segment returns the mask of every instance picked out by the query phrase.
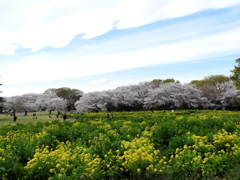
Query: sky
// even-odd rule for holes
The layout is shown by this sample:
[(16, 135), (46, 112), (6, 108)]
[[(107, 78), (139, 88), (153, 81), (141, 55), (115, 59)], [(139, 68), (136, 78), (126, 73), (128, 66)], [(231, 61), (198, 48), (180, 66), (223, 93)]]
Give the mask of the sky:
[(49, 88), (67, 87), (80, 89), (86, 92), (111, 89), (120, 86), (158, 79), (174, 78), (186, 83), (196, 79), (201, 79), (209, 75), (218, 74), (229, 75), (235, 64), (235, 59), (240, 58), (240, 0), (127, 0), (43, 0), (39, 1), (23, 0), (0, 0), (0, 77), (2, 96), (10, 96), (28, 93), (40, 93)]

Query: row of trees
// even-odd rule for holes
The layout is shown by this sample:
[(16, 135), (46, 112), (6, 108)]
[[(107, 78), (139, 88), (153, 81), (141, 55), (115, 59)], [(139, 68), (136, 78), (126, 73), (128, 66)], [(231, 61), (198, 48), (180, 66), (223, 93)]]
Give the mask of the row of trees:
[(188, 84), (183, 85), (178, 81), (171, 79), (161, 80), (157, 79), (150, 82), (144, 83), (138, 85), (115, 88), (115, 90), (95, 92), (84, 94), (82, 98), (74, 104), (79, 112), (88, 112), (111, 111), (145, 110), (164, 109), (222, 109), (239, 110), (240, 108), (240, 86), (240, 58), (236, 60), (237, 64), (232, 71), (232, 75), (229, 77), (222, 75), (215, 75), (207, 77), (201, 80), (195, 80)]
[(79, 90), (64, 87), (62, 88), (54, 89), (50, 89), (46, 90), (43, 94), (27, 94), (20, 96), (15, 96), (8, 98), (5, 99), (5, 103), (4, 104), (5, 110), (10, 111), (24, 112), (26, 116), (28, 112), (45, 111), (49, 111), (51, 114), (51, 111), (64, 111), (71, 110), (75, 108), (74, 105), (77, 100), (83, 95), (83, 92)]
[[(207, 77), (201, 80), (195, 80), (188, 84), (181, 84), (178, 80), (170, 79), (163, 80), (157, 79), (150, 82), (141, 83), (137, 85), (126, 86), (117, 88), (113, 90), (94, 92), (83, 94), (83, 92), (77, 89), (72, 89), (64, 87), (63, 88), (51, 89), (46, 90), (43, 94), (27, 94), (20, 96), (16, 96), (5, 99), (4, 108), (11, 111), (24, 112), (27, 116), (27, 112), (42, 111), (67, 111), (76, 109), (80, 112), (118, 111), (156, 110), (159, 109), (229, 109), (233, 110), (240, 109), (240, 83), (240, 59), (236, 59), (237, 64), (232, 72), (231, 78), (223, 75), (216, 75)], [(3, 101), (0, 97), (0, 108)]]
[(80, 100), (76, 102), (76, 109), (80, 112), (88, 112), (111, 111), (147, 110), (168, 109), (236, 109), (240, 108), (240, 91), (236, 89), (232, 81), (217, 82), (213, 83), (207, 81), (210, 80), (216, 78), (227, 78), (221, 75), (213, 76), (207, 78), (201, 81), (206, 81), (198, 87), (195, 85), (195, 81), (189, 84), (182, 84), (178, 82), (172, 82), (166, 83), (156, 80), (149, 82), (136, 85), (116, 88), (115, 90), (95, 92), (84, 94)]
[(188, 84), (182, 84), (179, 82), (172, 79), (164, 80), (154, 80), (150, 82), (142, 83), (135, 85), (120, 87), (113, 90), (94, 92), (84, 94), (79, 90), (67, 88), (51, 89), (46, 90), (43, 94), (27, 94), (20, 96), (15, 96), (5, 99), (5, 109), (14, 112), (23, 112), (26, 116), (28, 112), (43, 111), (57, 111), (61, 112), (76, 109), (82, 113), (86, 112), (115, 111), (132, 111), (147, 110), (170, 109), (228, 109), (235, 110), (240, 108), (240, 92), (228, 77), (221, 75), (214, 75), (206, 78), (202, 80), (194, 81)]

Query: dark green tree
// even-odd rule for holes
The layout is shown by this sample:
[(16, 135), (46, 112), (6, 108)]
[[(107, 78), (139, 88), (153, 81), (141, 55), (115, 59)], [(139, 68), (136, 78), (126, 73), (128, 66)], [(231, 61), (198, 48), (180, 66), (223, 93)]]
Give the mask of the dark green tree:
[(240, 58), (236, 59), (236, 61), (237, 65), (235, 67), (234, 65), (234, 69), (230, 72), (232, 72), (231, 79), (234, 83), (237, 88), (240, 89)]

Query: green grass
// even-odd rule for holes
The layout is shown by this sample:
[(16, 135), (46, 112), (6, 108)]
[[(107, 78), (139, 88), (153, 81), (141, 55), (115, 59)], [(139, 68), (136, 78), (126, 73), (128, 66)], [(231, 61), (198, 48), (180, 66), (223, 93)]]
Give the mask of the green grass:
[(52, 118), (49, 118), (48, 113), (49, 112), (38, 112), (37, 115), (37, 119), (34, 119), (32, 115), (34, 113), (28, 113), (27, 117), (26, 115), (25, 117), (23, 113), (18, 113), (16, 114), (18, 118), (16, 122), (13, 122), (13, 117), (7, 114), (0, 114), (0, 126), (8, 125), (21, 124), (32, 123), (43, 122), (47, 122), (55, 120), (61, 120), (61, 118), (59, 118), (57, 119), (55, 115), (56, 113), (57, 112), (53, 112)]
[(50, 178), (55, 179), (221, 179), (225, 178), (230, 179), (239, 179), (240, 175), (237, 167), (240, 167), (240, 112), (224, 111), (200, 111), (194, 110), (186, 111), (185, 110), (173, 112), (167, 111), (115, 112), (112, 119), (108, 118), (107, 113), (88, 113), (80, 116), (79, 120), (75, 120), (77, 114), (71, 113), (67, 114), (72, 118), (65, 121), (61, 119), (50, 119), (47, 113), (38, 113), (38, 120), (33, 120), (31, 115), (27, 116), (18, 115), (18, 119), (17, 123), (13, 123), (10, 116), (0, 115), (0, 179), (46, 179)]

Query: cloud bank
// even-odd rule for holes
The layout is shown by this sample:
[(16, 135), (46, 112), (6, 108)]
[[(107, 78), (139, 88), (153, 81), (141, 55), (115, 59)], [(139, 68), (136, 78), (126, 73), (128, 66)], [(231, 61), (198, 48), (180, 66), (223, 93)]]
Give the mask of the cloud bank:
[[(140, 79), (133, 75), (129, 78), (121, 79), (123, 70), (134, 71), (133, 69), (159, 65), (164, 64), (185, 63), (185, 61), (206, 60), (206, 68), (211, 58), (215, 59), (225, 57), (236, 57), (240, 50), (240, 0), (183, 0), (113, 0), (44, 0), (38, 1), (18, 0), (0, 1), (0, 71), (2, 87), (5, 94), (10, 95), (21, 94), (25, 92), (39, 92), (48, 87), (55, 87), (54, 82), (60, 86), (63, 81), (70, 81), (75, 78), (81, 78), (86, 80), (84, 88), (90, 91), (95, 89), (112, 87), (132, 83)], [(141, 73), (141, 79), (155, 78), (159, 73), (152, 74), (146, 70)], [(118, 74), (118, 81), (110, 83), (109, 78), (104, 78), (105, 73)], [(171, 77), (182, 77), (176, 67)], [(79, 87), (79, 82), (66, 84), (72, 87)], [(216, 63), (216, 72), (221, 72)], [(166, 77), (162, 73), (160, 78)], [(184, 80), (194, 77), (186, 77)]]
[(106, 54), (101, 56), (97, 54), (78, 56), (66, 53), (66, 54), (57, 56), (56, 54), (43, 53), (26, 57), (21, 61), (6, 67), (1, 71), (5, 76), (4, 80), (9, 84), (16, 83), (37, 82), (59, 80), (68, 78), (88, 76), (106, 73), (139, 67), (165, 63), (180, 62), (202, 58), (222, 55), (240, 50), (240, 36), (236, 36), (240, 33), (240, 28), (235, 29), (209, 36), (201, 37), (190, 40), (177, 42), (155, 46), (134, 51), (126, 52), (115, 54)]
[(185, 1), (175, 0), (117, 0), (113, 1), (109, 0), (47, 0), (35, 1), (27, 0), (12, 0), (8, 1), (0, 1), (0, 54), (10, 55), (14, 55), (18, 48), (29, 48), (35, 51), (37, 51), (46, 47), (53, 47), (60, 48), (64, 47), (76, 36), (80, 34), (84, 34), (83, 38), (93, 38), (109, 31), (114, 28), (120, 29), (124, 29), (136, 27), (161, 20), (185, 16), (197, 12), (205, 10), (229, 7), (240, 3), (240, 0), (212, 0), (208, 1), (204, 0), (183, 0)]

